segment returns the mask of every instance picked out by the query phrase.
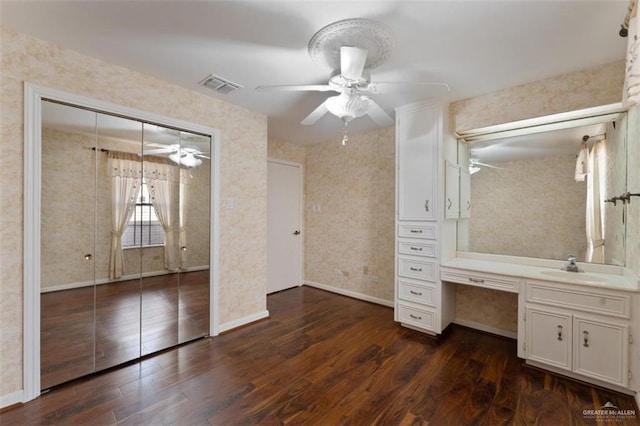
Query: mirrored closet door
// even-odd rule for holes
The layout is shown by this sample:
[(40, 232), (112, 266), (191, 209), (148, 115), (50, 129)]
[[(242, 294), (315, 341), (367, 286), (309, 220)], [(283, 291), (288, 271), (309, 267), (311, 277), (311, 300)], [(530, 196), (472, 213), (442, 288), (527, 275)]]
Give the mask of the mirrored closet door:
[(209, 334), (210, 299), (209, 254), (211, 183), (211, 137), (48, 101), (42, 101), (41, 285), (41, 390), (49, 387), (147, 355)]

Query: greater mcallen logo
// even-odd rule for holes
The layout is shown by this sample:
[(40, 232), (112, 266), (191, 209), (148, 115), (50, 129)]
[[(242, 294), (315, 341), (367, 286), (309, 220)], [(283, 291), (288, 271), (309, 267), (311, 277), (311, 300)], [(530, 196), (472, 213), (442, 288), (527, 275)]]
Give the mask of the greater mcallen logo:
[(614, 421), (619, 420), (626, 418), (636, 418), (636, 410), (624, 410), (620, 409), (616, 406), (610, 402), (606, 402), (600, 409), (591, 409), (583, 410), (583, 416), (586, 418)]

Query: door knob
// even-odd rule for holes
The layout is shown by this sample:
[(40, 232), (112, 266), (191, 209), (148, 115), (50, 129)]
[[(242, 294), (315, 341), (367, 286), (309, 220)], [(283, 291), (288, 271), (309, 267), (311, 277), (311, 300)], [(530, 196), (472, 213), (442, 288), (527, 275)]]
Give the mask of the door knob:
[(301, 233), (299, 232), (301, 231), (297, 230), (293, 232), (293, 235), (298, 235)]

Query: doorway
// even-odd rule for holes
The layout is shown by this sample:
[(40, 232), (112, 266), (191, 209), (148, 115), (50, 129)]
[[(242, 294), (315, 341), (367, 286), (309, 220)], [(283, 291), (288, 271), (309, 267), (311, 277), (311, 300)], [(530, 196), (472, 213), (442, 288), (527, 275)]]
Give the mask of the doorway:
[(276, 160), (268, 160), (267, 197), (267, 294), (302, 285), (302, 254), (303, 250), (302, 217), (302, 164)]

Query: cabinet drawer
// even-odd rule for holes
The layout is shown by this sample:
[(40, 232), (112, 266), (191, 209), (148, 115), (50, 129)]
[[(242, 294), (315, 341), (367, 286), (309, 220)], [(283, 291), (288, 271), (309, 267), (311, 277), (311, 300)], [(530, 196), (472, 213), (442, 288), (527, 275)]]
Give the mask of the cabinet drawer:
[(400, 299), (425, 305), (435, 307), (436, 297), (436, 287), (434, 284), (424, 283), (419, 284), (405, 280), (398, 280), (398, 298)]
[(409, 241), (399, 240), (398, 243), (398, 253), (412, 255), (428, 257), (436, 257), (436, 242), (418, 241)]
[(398, 225), (398, 236), (401, 237), (419, 238), (426, 239), (436, 239), (436, 224), (410, 224), (402, 223)]
[(436, 278), (436, 262), (428, 260), (415, 260), (402, 257), (398, 257), (398, 275), (405, 277), (435, 282)]
[(519, 279), (514, 277), (469, 271), (465, 271), (443, 267), (441, 269), (441, 280), (444, 281), (463, 284), (509, 292), (515, 293), (519, 293)]
[(435, 331), (435, 312), (425, 309), (418, 309), (400, 304), (398, 305), (399, 315), (399, 321), (402, 323), (414, 326), (431, 331)]
[(558, 284), (554, 287), (539, 283), (531, 282), (527, 283), (526, 297), (528, 302), (533, 302), (572, 309), (624, 318), (630, 318), (631, 302), (630, 295), (620, 293), (586, 290), (574, 287), (568, 287), (564, 284)]

